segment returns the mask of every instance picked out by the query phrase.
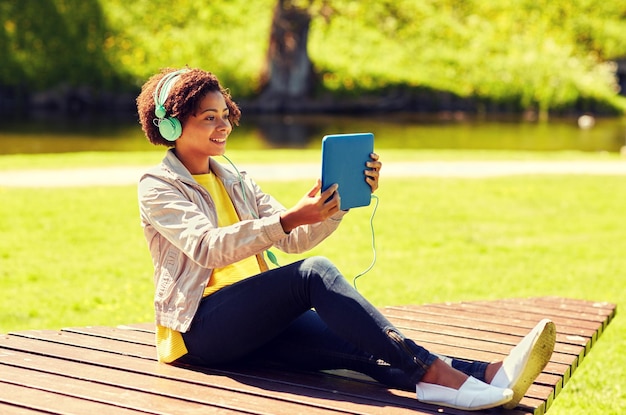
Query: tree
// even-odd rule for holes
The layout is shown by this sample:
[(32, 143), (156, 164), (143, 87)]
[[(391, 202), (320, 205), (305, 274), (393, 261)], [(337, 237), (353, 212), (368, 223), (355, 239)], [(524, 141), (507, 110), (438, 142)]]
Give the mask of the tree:
[(266, 66), (262, 79), (262, 93), (260, 97), (268, 105), (264, 106), (269, 110), (281, 110), (288, 106), (296, 106), (311, 96), (315, 85), (315, 72), (307, 51), (307, 46), (311, 15), (308, 8), (314, 0), (309, 1), (308, 6), (301, 6), (302, 2), (291, 0), (278, 0), (274, 10), (268, 49)]

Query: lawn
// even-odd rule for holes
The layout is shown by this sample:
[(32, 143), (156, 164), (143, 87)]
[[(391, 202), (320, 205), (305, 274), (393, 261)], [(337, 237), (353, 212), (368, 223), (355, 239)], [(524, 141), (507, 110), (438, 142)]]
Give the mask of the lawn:
[[(378, 194), (380, 202), (373, 221), (378, 260), (372, 270), (358, 280), (358, 289), (376, 305), (388, 305), (552, 295), (618, 303), (617, 316), (548, 412), (553, 415), (588, 414), (621, 414), (626, 410), (626, 399), (622, 385), (626, 384), (626, 326), (618, 310), (625, 304), (626, 221), (622, 210), (626, 204), (626, 184), (622, 176), (531, 176), (478, 179), (444, 178), (383, 179)], [(30, 329), (52, 329), (80, 325), (112, 325), (152, 320), (152, 266), (139, 224), (135, 186), (80, 188), (0, 188), (0, 332)], [(350, 280), (372, 262), (370, 219), (373, 206), (352, 211), (335, 234), (308, 254), (322, 254), (333, 260)], [(260, 182), (261, 186), (287, 205), (295, 203), (312, 185), (306, 181)], [(281, 264), (290, 262), (300, 257), (276, 253)], [(422, 159), (418, 153), (405, 153), (406, 159)], [(149, 154), (139, 160), (152, 161), (155, 154)]]

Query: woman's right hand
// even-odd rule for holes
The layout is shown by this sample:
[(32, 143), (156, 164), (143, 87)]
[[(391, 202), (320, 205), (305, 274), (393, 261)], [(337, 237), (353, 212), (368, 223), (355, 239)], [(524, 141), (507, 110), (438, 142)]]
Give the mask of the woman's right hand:
[(283, 229), (286, 233), (301, 225), (318, 223), (323, 221), (337, 212), (340, 208), (340, 198), (337, 184), (334, 184), (321, 193), (321, 181), (319, 178), (317, 182), (309, 192), (300, 199), (296, 205), (282, 214), (280, 219)]

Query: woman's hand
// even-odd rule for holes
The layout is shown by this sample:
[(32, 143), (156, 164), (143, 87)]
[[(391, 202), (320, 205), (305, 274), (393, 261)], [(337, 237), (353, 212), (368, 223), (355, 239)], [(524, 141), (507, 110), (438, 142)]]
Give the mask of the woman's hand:
[(340, 210), (340, 197), (337, 191), (338, 185), (336, 184), (331, 185), (327, 190), (320, 193), (321, 187), (321, 181), (319, 178), (316, 183), (306, 195), (302, 197), (296, 205), (282, 214), (280, 220), (284, 231), (288, 233), (293, 229), (301, 225), (322, 222), (335, 213)]
[(375, 153), (371, 153), (370, 156), (371, 160), (366, 163), (367, 168), (365, 171), (366, 181), (370, 186), (373, 194), (378, 188), (379, 178), (381, 167), (382, 169), (382, 164), (379, 160), (379, 155)]

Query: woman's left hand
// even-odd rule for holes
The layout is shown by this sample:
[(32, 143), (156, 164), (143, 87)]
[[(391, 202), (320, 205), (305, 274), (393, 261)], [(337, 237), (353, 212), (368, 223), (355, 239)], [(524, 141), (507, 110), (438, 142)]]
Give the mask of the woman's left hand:
[(367, 168), (365, 171), (366, 181), (370, 186), (373, 194), (378, 188), (379, 177), (382, 164), (379, 160), (379, 155), (375, 153), (371, 153), (370, 156), (371, 160), (366, 163)]

